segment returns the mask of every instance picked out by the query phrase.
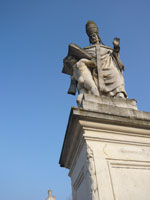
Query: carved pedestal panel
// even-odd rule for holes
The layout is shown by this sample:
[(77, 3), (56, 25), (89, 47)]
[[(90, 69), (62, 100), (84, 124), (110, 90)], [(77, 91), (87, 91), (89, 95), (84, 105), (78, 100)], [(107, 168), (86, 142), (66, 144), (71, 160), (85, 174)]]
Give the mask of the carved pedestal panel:
[(150, 113), (143, 112), (132, 109), (121, 108), (105, 106), (98, 111), (93, 111), (89, 109), (86, 110), (81, 108), (72, 108), (69, 120), (63, 147), (60, 159), (60, 164), (61, 166), (69, 169), (69, 176), (71, 176), (73, 200), (145, 200), (149, 200), (150, 196)]

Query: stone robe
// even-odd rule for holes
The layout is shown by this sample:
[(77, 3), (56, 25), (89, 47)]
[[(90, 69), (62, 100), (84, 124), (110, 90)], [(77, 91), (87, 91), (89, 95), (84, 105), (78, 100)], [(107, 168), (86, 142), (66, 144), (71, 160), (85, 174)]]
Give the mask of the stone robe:
[[(104, 85), (104, 91), (101, 93), (108, 96), (115, 96), (116, 94), (121, 92), (124, 93), (125, 97), (127, 97), (127, 95), (124, 86), (124, 82), (123, 73), (119, 66), (118, 62), (117, 61), (113, 55), (113, 49), (107, 46), (101, 45), (103, 44), (98, 44), (99, 46), (100, 51), (100, 55), (97, 56), (97, 50), (96, 45), (92, 45), (88, 47), (85, 47), (84, 50), (88, 53), (94, 58), (95, 62), (97, 62), (97, 57), (100, 58), (100, 69), (101, 67), (100, 73), (102, 74), (98, 74), (96, 79), (94, 74), (94, 79), (98, 87), (99, 88), (100, 88), (98, 85), (99, 81), (97, 80), (102, 79)], [(120, 63), (120, 60), (119, 61)]]

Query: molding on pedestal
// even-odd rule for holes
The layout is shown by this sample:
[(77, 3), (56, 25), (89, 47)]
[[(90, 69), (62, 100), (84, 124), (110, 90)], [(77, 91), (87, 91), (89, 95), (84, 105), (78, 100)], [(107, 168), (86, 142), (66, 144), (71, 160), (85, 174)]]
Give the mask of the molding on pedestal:
[[(61, 167), (65, 167), (69, 169), (71, 168), (71, 164), (75, 158), (75, 154), (82, 148), (82, 141), (84, 137), (84, 130), (89, 128), (95, 130), (95, 131), (99, 129), (103, 130), (105, 133), (105, 130), (110, 133), (115, 131), (116, 133), (121, 134), (135, 135), (135, 134), (141, 137), (142, 137), (147, 134), (147, 137), (150, 137), (150, 112), (136, 111), (138, 110), (116, 107), (117, 106), (102, 105), (98, 111), (94, 111), (86, 109), (80, 108), (72, 107), (69, 119), (65, 137), (63, 146), (59, 163), (60, 163)], [(108, 138), (108, 140), (112, 140), (113, 143), (113, 139)], [(136, 143), (133, 140), (132, 142)], [(104, 139), (107, 140), (107, 138)]]

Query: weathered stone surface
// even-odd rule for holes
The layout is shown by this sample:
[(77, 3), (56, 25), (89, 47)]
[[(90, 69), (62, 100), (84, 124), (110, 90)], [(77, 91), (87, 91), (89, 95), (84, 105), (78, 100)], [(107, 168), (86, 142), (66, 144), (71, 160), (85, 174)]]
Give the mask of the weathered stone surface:
[(135, 99), (129, 99), (117, 98), (101, 96), (96, 96), (88, 94), (84, 94), (81, 102), (81, 106), (80, 107), (84, 108), (82, 109), (87, 109), (98, 111), (100, 110), (100, 106), (101, 107), (104, 105), (112, 106), (112, 108), (117, 107), (132, 109), (137, 110), (136, 101)]
[(77, 103), (79, 107), (80, 105), (83, 94), (89, 94), (93, 95), (102, 96), (102, 95), (107, 96), (123, 98), (127, 98), (127, 96), (124, 85), (124, 79), (123, 74), (124, 66), (120, 59), (120, 38), (114, 38), (113, 44), (113, 48), (107, 46), (102, 43), (99, 33), (97, 25), (92, 21), (88, 21), (86, 25), (86, 32), (89, 37), (89, 40), (91, 45), (87, 47), (82, 48), (75, 44), (71, 43), (68, 49), (68, 55), (64, 58), (63, 62), (64, 64), (62, 72), (71, 75), (71, 83), (69, 88), (68, 93), (74, 95), (76, 94), (76, 88), (79, 94), (77, 98)]
[(93, 111), (89, 109), (77, 108), (72, 108), (70, 115), (65, 137), (60, 160), (60, 164), (61, 166), (69, 169), (69, 175), (71, 178), (72, 186), (73, 200), (112, 200), (116, 199), (123, 200), (149, 200), (150, 192), (149, 188), (150, 182), (150, 113), (143, 112), (128, 108), (123, 108), (115, 106), (102, 104), (100, 111)]
[[(123, 130), (127, 127), (138, 129), (148, 130), (148, 133), (150, 133), (150, 112), (137, 111), (133, 109), (129, 109), (117, 107), (113, 107), (108, 105), (103, 105), (99, 111), (95, 111), (87, 110), (80, 108), (72, 107), (66, 132), (62, 151), (60, 159), (60, 165), (64, 166), (69, 169), (70, 165), (67, 161), (65, 166), (64, 158), (67, 157), (62, 154), (70, 154), (72, 149), (73, 145), (78, 145), (77, 143), (81, 133), (80, 132), (82, 128), (80, 121), (85, 121), (88, 123), (96, 122), (96, 124), (95, 125), (103, 123), (113, 125), (115, 125)], [(72, 156), (69, 158), (71, 159), (74, 157)]]

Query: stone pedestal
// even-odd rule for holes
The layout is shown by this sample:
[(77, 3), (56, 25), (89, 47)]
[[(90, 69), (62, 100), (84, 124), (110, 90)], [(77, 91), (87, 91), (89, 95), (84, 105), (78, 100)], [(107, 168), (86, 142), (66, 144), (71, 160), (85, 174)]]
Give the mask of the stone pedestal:
[(107, 98), (100, 98), (96, 100), (87, 95), (83, 98), (82, 108), (77, 108), (73, 107), (71, 111), (65, 137), (60, 160), (60, 164), (61, 166), (69, 169), (69, 176), (71, 177), (73, 200), (150, 200), (150, 113), (137, 111), (135, 100), (118, 100)]

